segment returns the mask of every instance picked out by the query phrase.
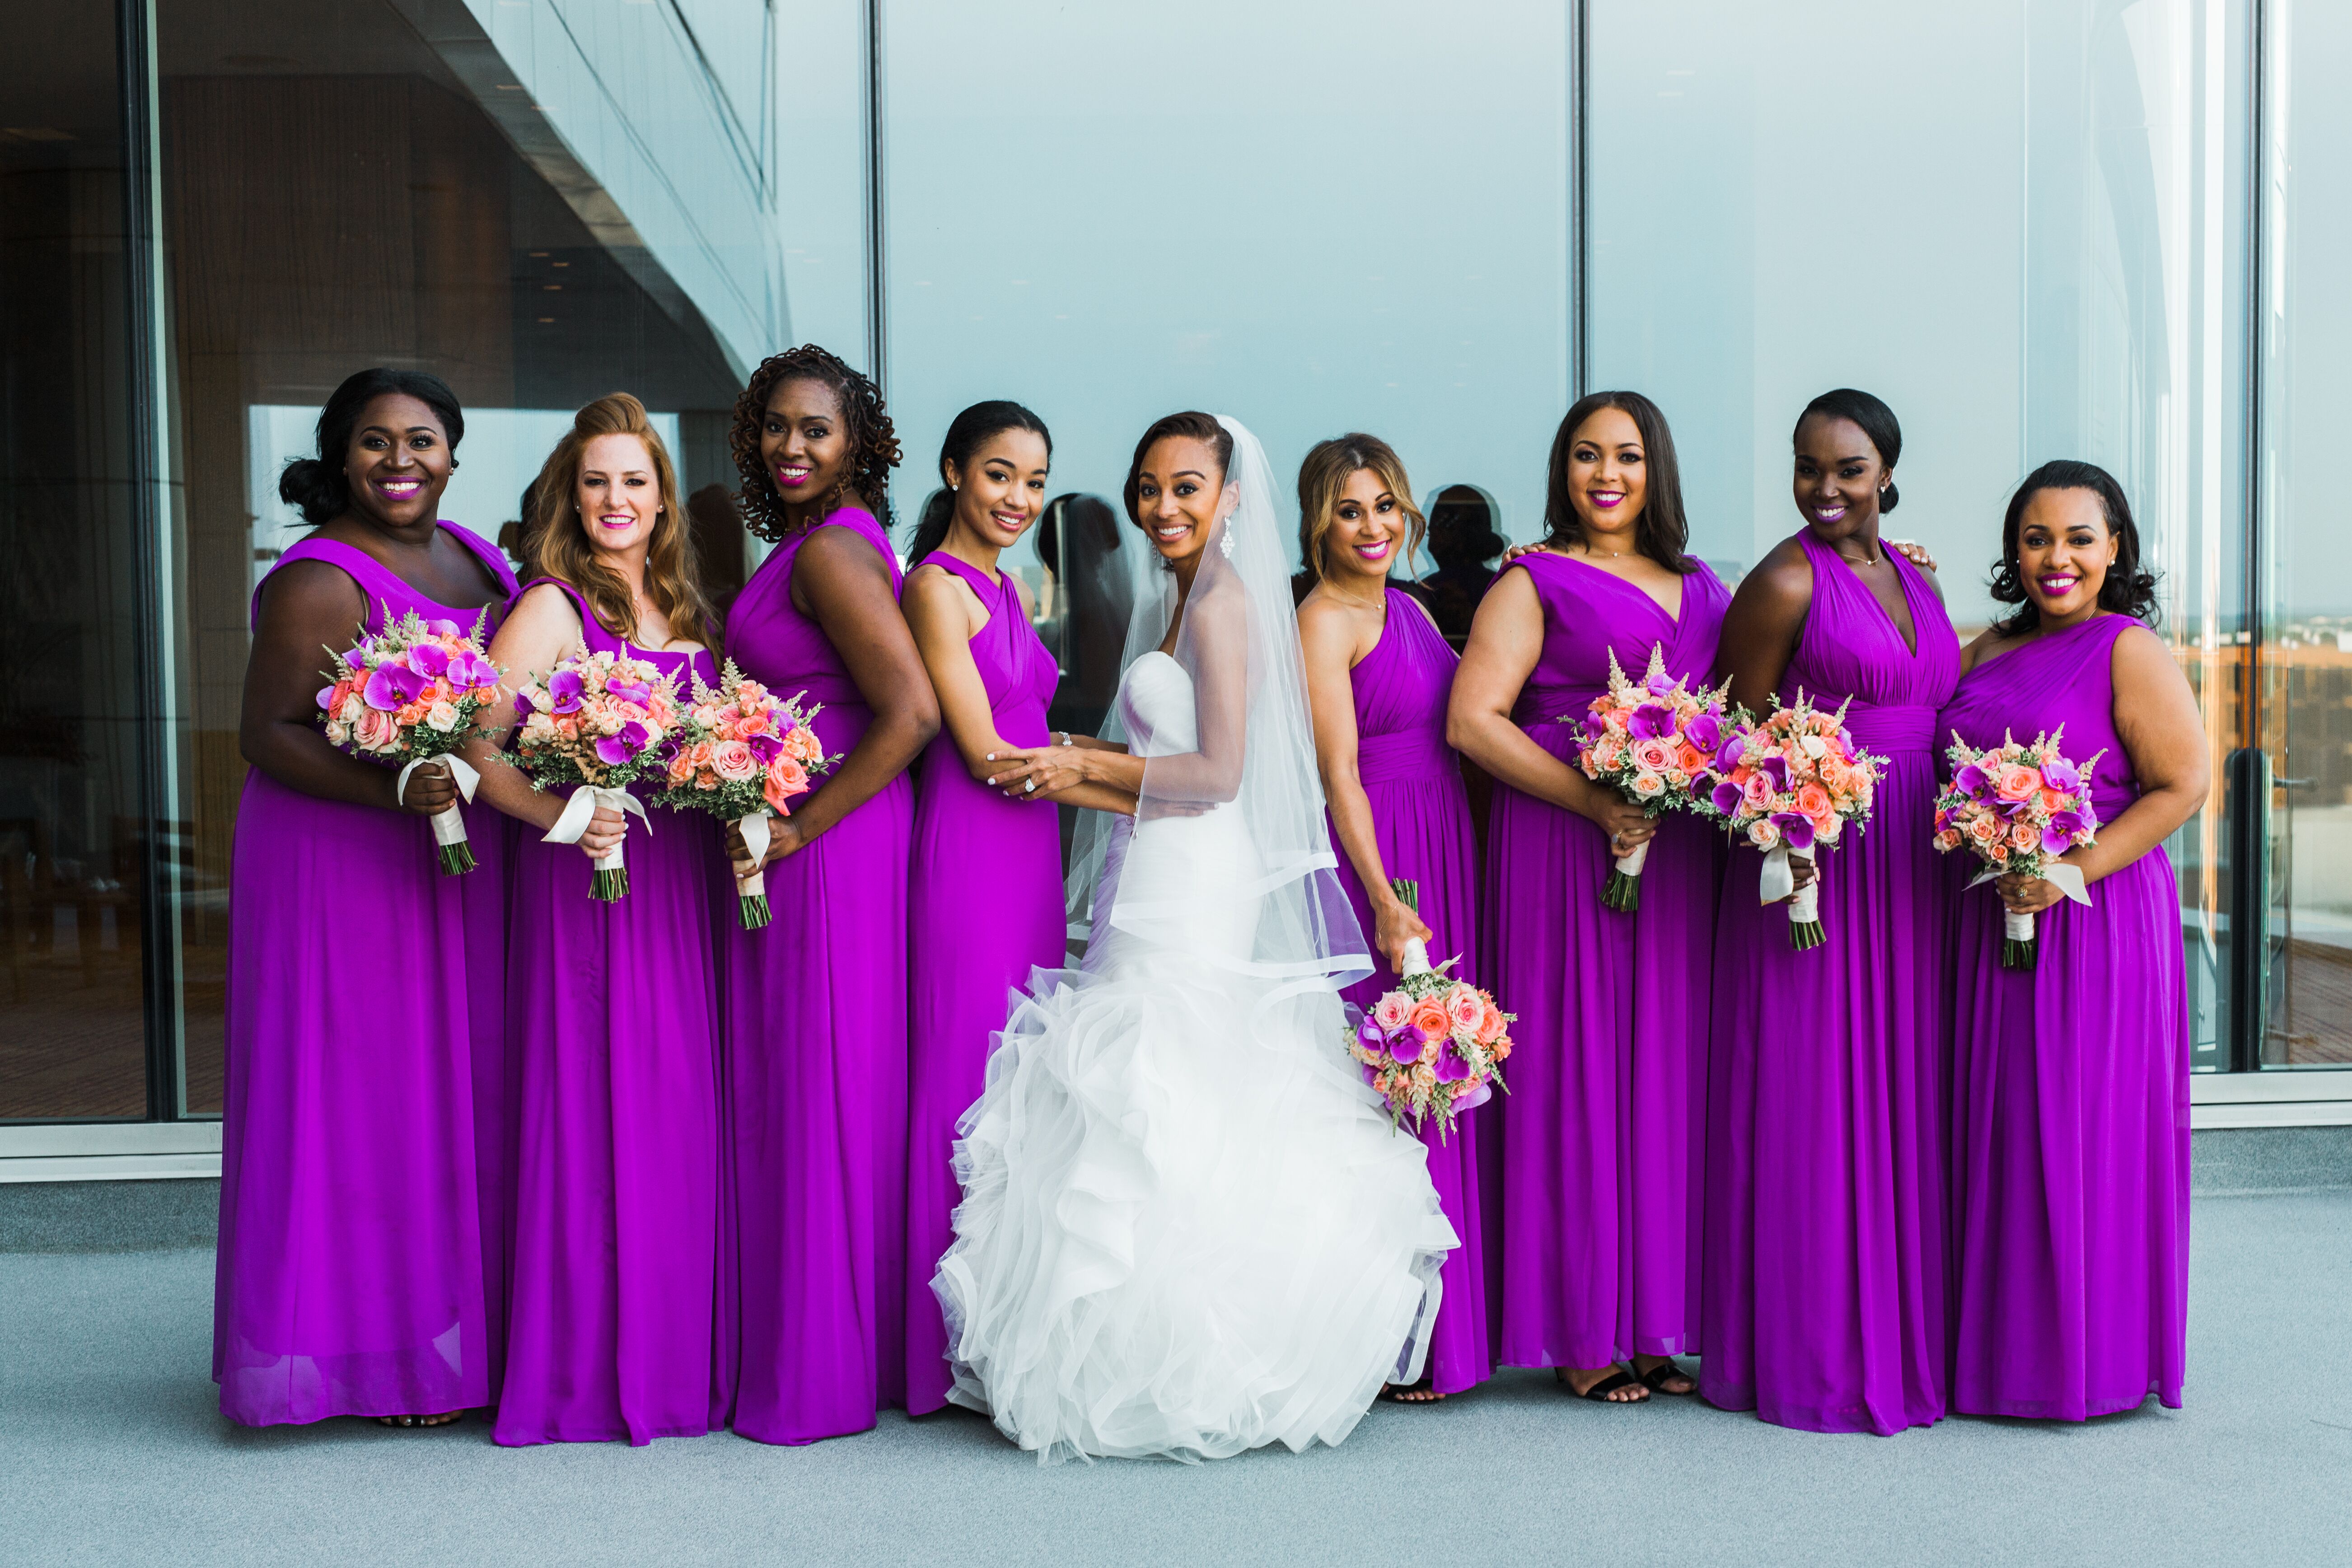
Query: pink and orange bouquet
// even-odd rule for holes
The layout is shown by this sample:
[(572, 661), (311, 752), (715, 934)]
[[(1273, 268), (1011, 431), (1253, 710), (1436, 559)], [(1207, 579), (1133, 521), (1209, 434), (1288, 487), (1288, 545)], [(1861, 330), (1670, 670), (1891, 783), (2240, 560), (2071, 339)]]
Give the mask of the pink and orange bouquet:
[[(1988, 867), (1969, 887), (2009, 874), (2050, 880), (2068, 898), (2089, 904), (2081, 869), (2058, 859), (2068, 850), (2093, 843), (2099, 823), (2089, 794), (2089, 778), (2104, 752), (2080, 766), (2062, 755), (2063, 726), (2025, 746), (2008, 734), (2000, 747), (1972, 749), (1955, 732), (1947, 754), (1955, 774), (1935, 801), (1934, 842), (1940, 852), (1969, 848)], [(2032, 969), (2036, 960), (2035, 916), (2004, 910), (2003, 968)]]
[(1759, 722), (1741, 711), (1737, 731), (1727, 737), (1709, 767), (1709, 783), (1693, 804), (1699, 815), (1726, 824), (1736, 837), (1766, 854), (1766, 865), (1759, 885), (1759, 900), (1768, 904), (1788, 898), (1791, 943), (1800, 952), (1820, 946), (1827, 940), (1819, 918), (1820, 875), (1801, 889), (1795, 889), (1790, 859), (1814, 860), (1820, 847), (1836, 846), (1849, 822), (1859, 831), (1866, 825), (1885, 763), (1856, 745), (1844, 723), (1845, 707), (1831, 714), (1815, 709), (1801, 689), (1793, 705), (1782, 705), (1776, 696), (1771, 714)]
[[(1490, 994), (1446, 974), (1455, 958), (1433, 968), (1419, 940), (1408, 944), (1399, 984), (1367, 1011), (1346, 1042), (1349, 1054), (1360, 1066), (1366, 1082), (1386, 1099), (1394, 1126), (1411, 1118), (1416, 1134), (1430, 1115), (1437, 1117), (1441, 1144), (1454, 1128), (1456, 1116), (1485, 1101), (1501, 1080), (1499, 1065), (1513, 1049), (1507, 1028), (1517, 1016), (1498, 1009)], [(1397, 879), (1391, 884), (1410, 907), (1416, 903), (1414, 883)]]
[[(651, 821), (626, 785), (642, 777), (660, 777), (665, 768), (664, 752), (681, 723), (673, 679), (648, 661), (604, 651), (590, 652), (583, 643), (541, 680), (535, 678), (517, 689), (517, 761), (540, 790), (569, 785), (572, 792), (562, 815), (543, 841), (576, 844), (599, 806), (635, 815), (652, 830)], [(628, 890), (624, 844), (596, 860), (591, 897), (610, 903), (625, 897)]]
[[(351, 754), (399, 766), (395, 795), (421, 765), (436, 765), (449, 773), (469, 802), (479, 774), (454, 752), (476, 727), (479, 714), (497, 700), (500, 672), (486, 657), (479, 638), (486, 624), (487, 611), (469, 637), (449, 619), (425, 620), (413, 611), (394, 619), (385, 606), (383, 630), (340, 654), (328, 650), (334, 664), (320, 676), (331, 683), (318, 692), (320, 722), (328, 742)], [(454, 803), (430, 818), (443, 873), (461, 874), (476, 868), (461, 811)]]
[[(1652, 816), (1688, 809), (1727, 731), (1725, 689), (1692, 690), (1685, 681), (1671, 678), (1665, 671), (1663, 650), (1654, 647), (1645, 679), (1638, 685), (1626, 677), (1611, 652), (1609, 689), (1593, 700), (1580, 723), (1576, 761), (1587, 778), (1609, 787)], [(1650, 845), (1646, 841), (1616, 859), (1601, 896), (1608, 908), (1630, 911), (1640, 908), (1640, 879)]]
[(657, 805), (708, 812), (739, 827), (750, 858), (748, 871), (738, 868), (739, 915), (744, 931), (759, 930), (769, 924), (772, 914), (764, 889), (763, 864), (769, 843), (770, 815), (788, 815), (788, 800), (809, 790), (814, 778), (840, 759), (827, 758), (811, 724), (819, 709), (802, 713), (797, 700), (782, 700), (729, 662), (724, 665), (719, 688), (713, 690), (697, 677), (676, 747), (667, 763), (668, 787), (655, 798)]

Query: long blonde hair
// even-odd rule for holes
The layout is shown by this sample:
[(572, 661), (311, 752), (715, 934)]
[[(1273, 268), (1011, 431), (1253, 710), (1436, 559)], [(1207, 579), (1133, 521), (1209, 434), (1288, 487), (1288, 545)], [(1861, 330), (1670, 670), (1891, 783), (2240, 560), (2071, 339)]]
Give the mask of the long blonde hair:
[(1370, 470), (1396, 501), (1409, 521), (1404, 554), (1407, 563), (1423, 542), (1427, 522), (1414, 501), (1402, 461), (1387, 443), (1370, 434), (1351, 433), (1316, 444), (1300, 465), (1297, 486), (1301, 517), (1299, 539), (1304, 570), (1309, 580), (1319, 581), (1323, 575), (1323, 547), (1349, 476), (1359, 470)]
[(532, 489), (531, 574), (557, 579), (577, 588), (608, 631), (633, 642), (638, 631), (634, 594), (619, 574), (601, 563), (574, 511), (573, 498), (584, 448), (589, 442), (604, 436), (635, 436), (647, 447), (656, 475), (661, 505), (648, 545), (646, 589), (668, 620), (672, 638), (716, 647), (714, 614), (699, 584), (690, 526), (680, 504), (674, 464), (640, 401), (630, 394), (615, 392), (594, 400), (577, 413), (572, 428), (550, 454)]

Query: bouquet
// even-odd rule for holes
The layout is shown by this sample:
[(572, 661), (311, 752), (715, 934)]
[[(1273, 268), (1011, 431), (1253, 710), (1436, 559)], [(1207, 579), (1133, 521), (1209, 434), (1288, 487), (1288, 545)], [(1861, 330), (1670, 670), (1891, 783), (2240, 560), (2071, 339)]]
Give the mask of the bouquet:
[(1767, 856), (1759, 898), (1765, 904), (1789, 898), (1791, 944), (1800, 951), (1819, 947), (1827, 940), (1818, 915), (1820, 879), (1796, 890), (1790, 859), (1813, 860), (1817, 847), (1835, 846), (1849, 821), (1860, 831), (1873, 808), (1875, 784), (1885, 763), (1856, 746), (1844, 725), (1844, 705), (1833, 714), (1817, 710), (1801, 690), (1793, 706), (1774, 699), (1772, 712), (1759, 723), (1741, 710), (1736, 732), (1727, 737), (1708, 769), (1711, 782), (1693, 806), (1700, 815), (1719, 821)]
[[(1370, 1085), (1386, 1099), (1394, 1126), (1410, 1115), (1417, 1133), (1429, 1115), (1436, 1115), (1442, 1144), (1458, 1115), (1491, 1097), (1490, 1083), (1500, 1084), (1499, 1065), (1513, 1048), (1506, 1029), (1517, 1016), (1499, 1011), (1490, 994), (1446, 975), (1455, 958), (1432, 968), (1423, 943), (1417, 938), (1408, 944), (1398, 987), (1381, 997), (1349, 1037), (1346, 1047)], [(1402, 879), (1390, 884), (1409, 907), (1417, 908), (1416, 885)]]
[[(674, 681), (651, 662), (606, 651), (590, 652), (583, 642), (541, 681), (535, 678), (517, 690), (517, 713), (521, 724), (515, 744), (519, 765), (532, 775), (534, 787), (574, 786), (564, 811), (543, 842), (578, 843), (599, 805), (635, 815), (652, 831), (650, 819), (625, 786), (641, 776), (659, 773), (679, 722)], [(628, 892), (623, 844), (596, 860), (591, 896), (604, 903), (617, 901)]]
[[(2057, 859), (2070, 848), (2093, 843), (2098, 824), (2086, 783), (2103, 752), (2079, 766), (2062, 755), (2063, 724), (2058, 731), (2040, 735), (2032, 745), (2021, 745), (2010, 733), (2001, 746), (1979, 750), (1968, 746), (1956, 732), (1946, 755), (1955, 768), (1953, 781), (1937, 796), (1934, 823), (1936, 847), (1946, 853), (1966, 846), (1988, 866), (1969, 886), (2012, 874), (2049, 880), (2073, 901), (2090, 904), (2081, 869)], [(2001, 967), (2031, 970), (2036, 962), (2035, 915), (2005, 910)]]
[[(1611, 652), (1609, 689), (1591, 702), (1577, 742), (1577, 763), (1588, 779), (1611, 787), (1650, 816), (1694, 807), (1693, 794), (1723, 739), (1726, 689), (1691, 690), (1685, 681), (1671, 679), (1665, 672), (1663, 650), (1654, 647), (1645, 679), (1638, 687), (1624, 675)], [(1640, 908), (1640, 878), (1651, 843), (1645, 841), (1617, 859), (1601, 897), (1609, 908), (1630, 911)]]
[[(487, 610), (469, 637), (446, 618), (426, 622), (412, 610), (394, 619), (384, 605), (383, 630), (339, 655), (328, 648), (333, 665), (320, 676), (331, 683), (318, 693), (320, 721), (328, 742), (352, 755), (402, 763), (394, 784), (396, 798), (417, 768), (435, 764), (449, 773), (466, 801), (472, 801), (478, 773), (455, 753), (499, 690), (499, 671), (486, 657), (479, 640), (487, 624)], [(455, 803), (429, 817), (443, 874), (462, 874), (476, 868), (462, 813)]]
[(778, 699), (728, 661), (716, 691), (695, 677), (692, 695), (667, 771), (668, 787), (654, 798), (656, 805), (708, 812), (739, 827), (751, 858), (749, 872), (738, 871), (739, 911), (742, 930), (761, 930), (772, 916), (764, 889), (763, 863), (770, 841), (769, 816), (788, 814), (787, 800), (810, 789), (812, 777), (840, 759), (828, 759), (810, 724), (820, 709), (801, 712), (795, 700)]

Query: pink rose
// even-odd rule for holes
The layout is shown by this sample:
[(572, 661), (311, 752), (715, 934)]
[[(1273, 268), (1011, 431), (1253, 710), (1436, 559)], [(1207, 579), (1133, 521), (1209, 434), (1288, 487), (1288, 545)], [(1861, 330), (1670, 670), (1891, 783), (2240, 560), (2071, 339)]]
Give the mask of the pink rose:
[(1476, 1038), (1481, 1045), (1491, 1047), (1503, 1036), (1507, 1023), (1502, 1013), (1489, 1002), (1482, 1005), (1481, 1018), (1476, 1029)]
[(2000, 767), (1996, 777), (1996, 790), (2002, 798), (2014, 801), (2026, 799), (2033, 795), (2042, 786), (2041, 775), (2035, 769), (2020, 764)]
[(2042, 839), (2041, 830), (2030, 823), (2019, 822), (2011, 826), (2008, 832), (2008, 839), (2013, 848), (2020, 851), (2031, 851), (2038, 847)]
[(363, 707), (352, 729), (353, 742), (362, 751), (385, 752), (396, 749), (400, 733), (400, 724), (395, 715), (378, 709)]
[(1940, 850), (1948, 852), (1958, 847), (1962, 841), (1962, 835), (1958, 829), (1947, 828), (1935, 836), (1936, 847)]
[(1980, 847), (1989, 847), (1999, 841), (2002, 832), (2002, 826), (1999, 819), (1988, 813), (1977, 816), (1968, 822), (1966, 830), (1970, 841)]
[(1647, 773), (1662, 773), (1675, 765), (1675, 749), (1662, 739), (1647, 739), (1633, 743), (1633, 755), (1637, 767)]
[(1391, 992), (1381, 998), (1373, 1009), (1373, 1017), (1383, 1031), (1392, 1033), (1404, 1026), (1413, 1011), (1413, 1002), (1401, 992)]
[(1769, 852), (1779, 846), (1782, 834), (1778, 825), (1767, 818), (1751, 823), (1748, 830), (1748, 840), (1755, 847)]
[(1760, 813), (1769, 810), (1774, 799), (1774, 793), (1769, 778), (1759, 771), (1751, 775), (1746, 783), (1743, 792), (1743, 805), (1748, 813)]
[(761, 772), (758, 760), (745, 742), (739, 741), (725, 741), (711, 748), (710, 767), (721, 779), (730, 782), (744, 782), (758, 777)]
[(1486, 1010), (1484, 1002), (1476, 991), (1465, 985), (1457, 985), (1446, 997), (1445, 1005), (1455, 1030), (1475, 1034)]
[(1663, 794), (1665, 786), (1664, 779), (1657, 773), (1643, 772), (1636, 774), (1632, 784), (1633, 794), (1638, 798), (1644, 800), (1654, 799)]
[(1591, 752), (1593, 770), (1603, 774), (1613, 773), (1619, 769), (1624, 759), (1623, 747), (1614, 739), (1604, 739), (1594, 745)]

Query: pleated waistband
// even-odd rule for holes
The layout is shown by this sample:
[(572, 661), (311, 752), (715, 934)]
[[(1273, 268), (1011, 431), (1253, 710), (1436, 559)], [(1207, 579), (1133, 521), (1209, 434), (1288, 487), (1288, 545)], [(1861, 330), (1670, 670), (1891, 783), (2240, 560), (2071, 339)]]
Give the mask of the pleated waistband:
[(1857, 704), (1848, 709), (1844, 722), (1857, 745), (1883, 755), (1899, 752), (1933, 751), (1938, 709), (1924, 705), (1893, 705), (1866, 707)]
[(1400, 780), (1445, 776), (1457, 766), (1455, 755), (1440, 729), (1427, 728), (1359, 738), (1358, 770), (1360, 782), (1366, 785)]

